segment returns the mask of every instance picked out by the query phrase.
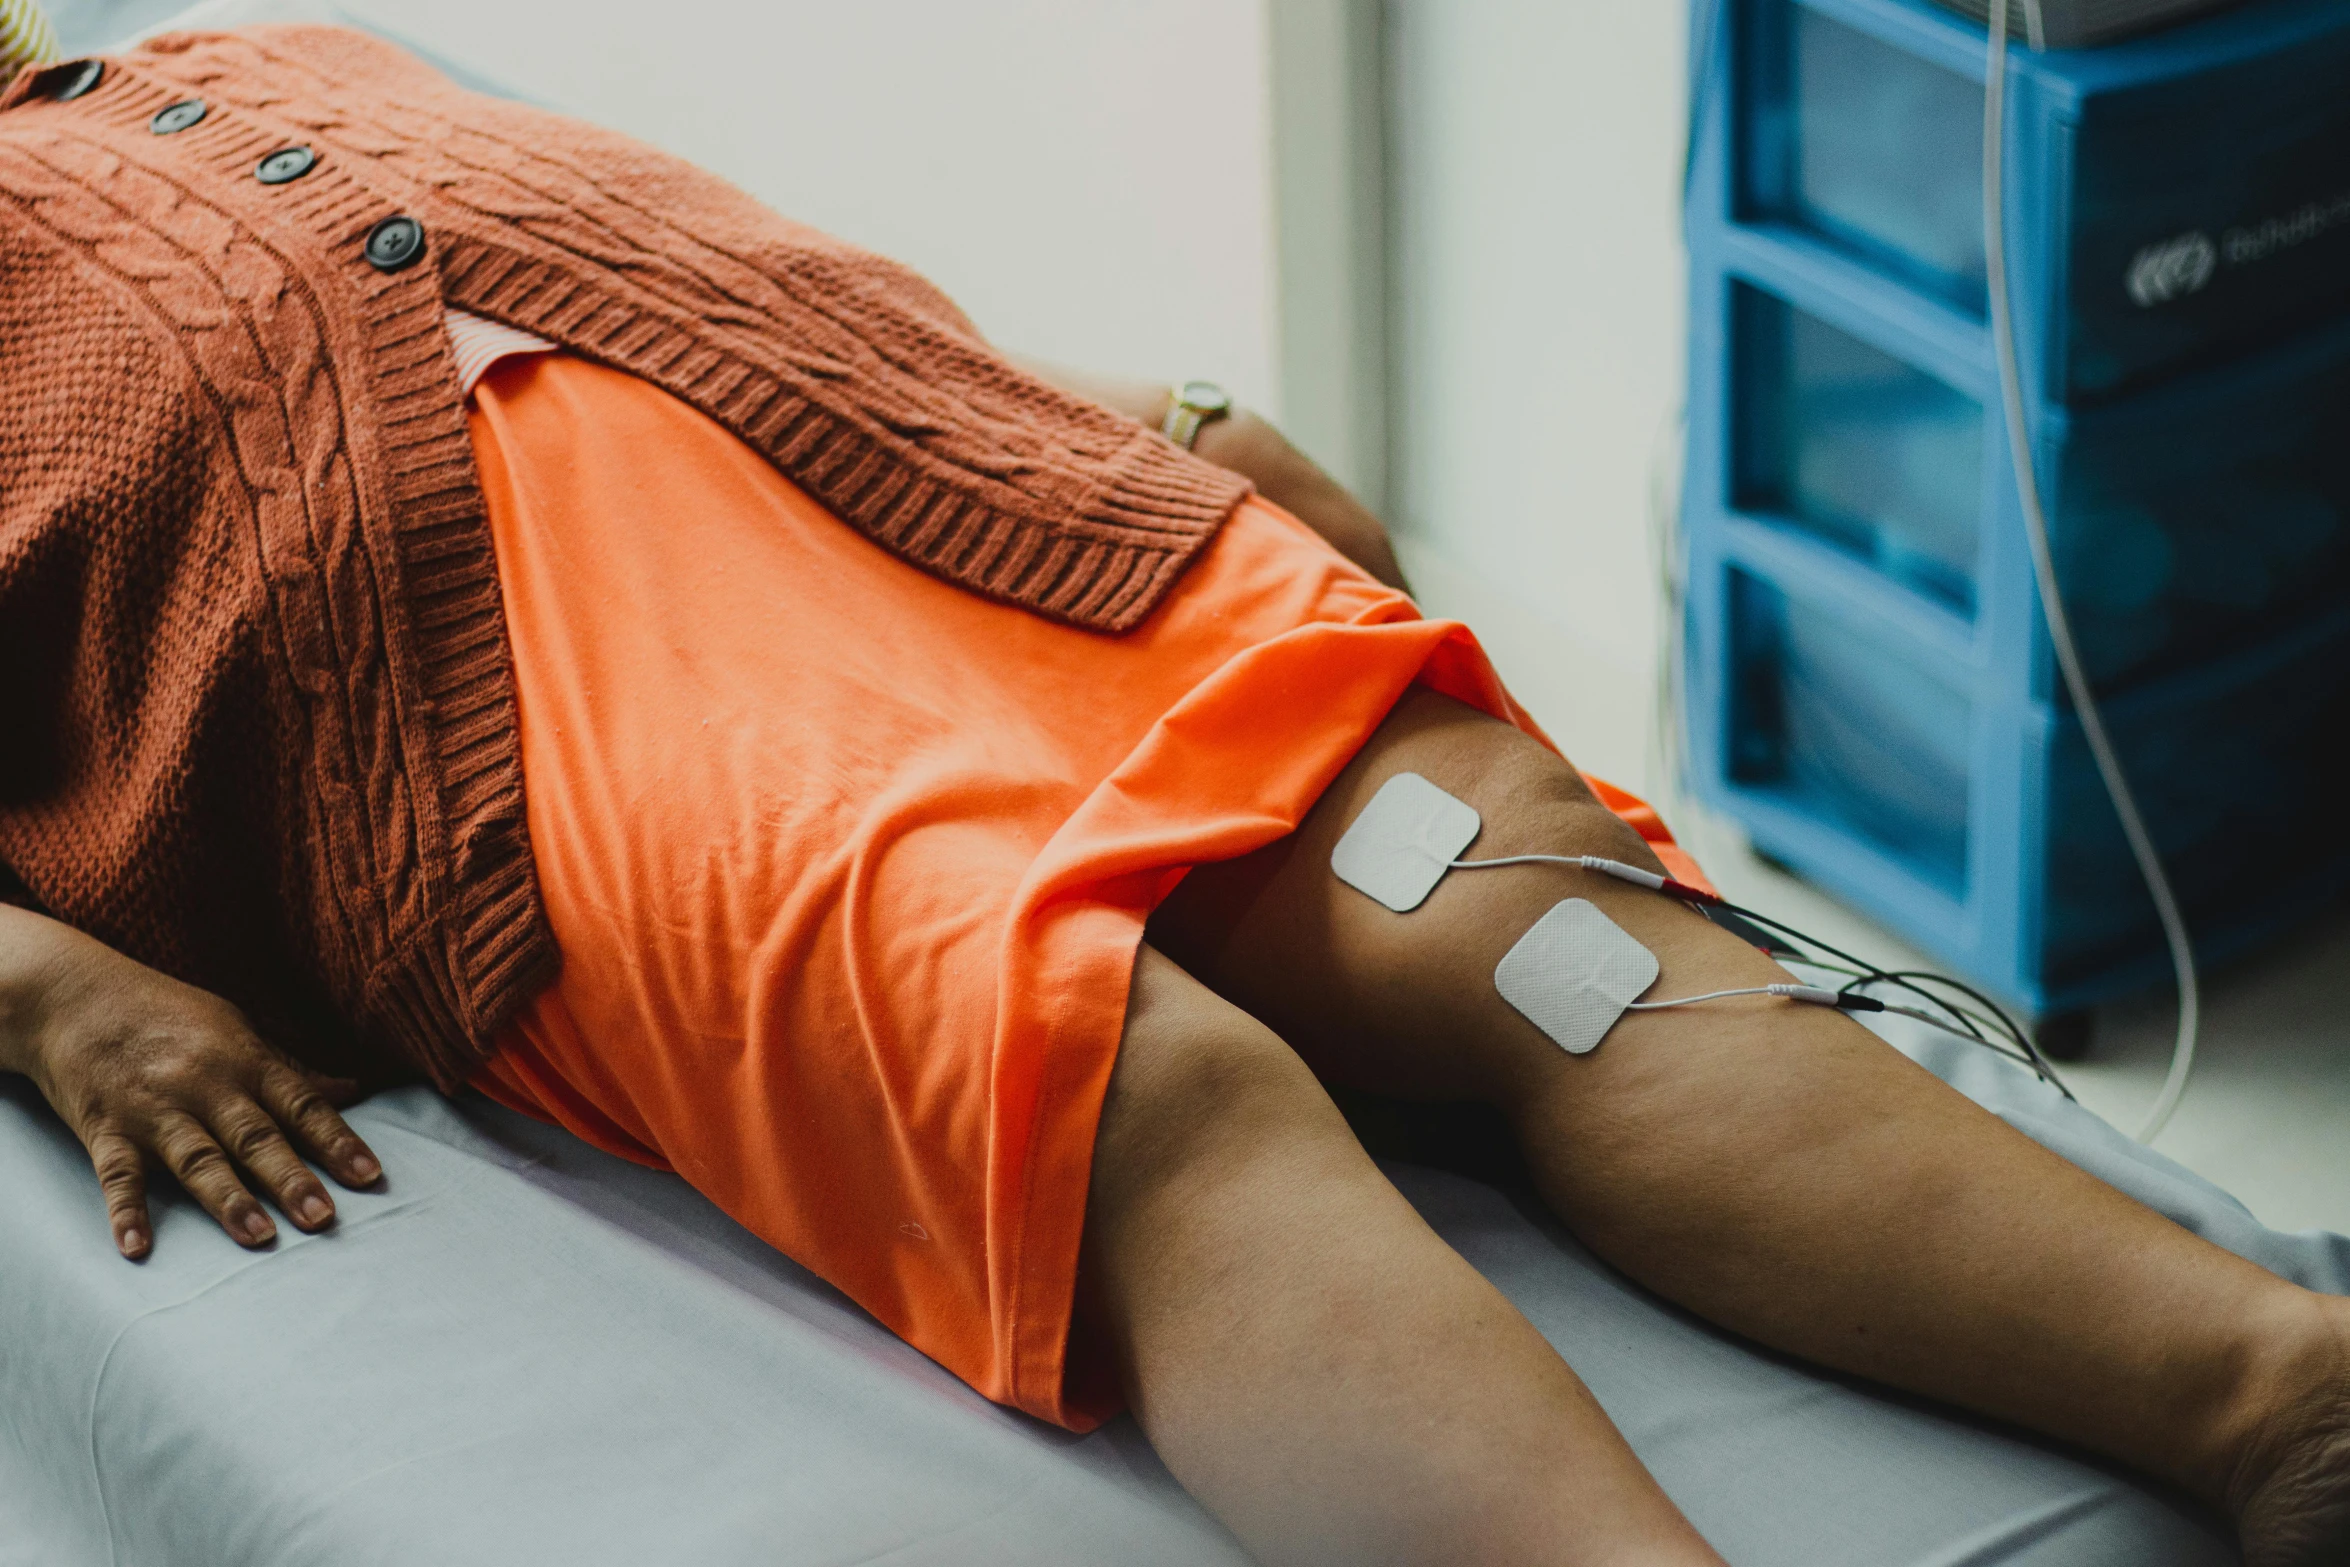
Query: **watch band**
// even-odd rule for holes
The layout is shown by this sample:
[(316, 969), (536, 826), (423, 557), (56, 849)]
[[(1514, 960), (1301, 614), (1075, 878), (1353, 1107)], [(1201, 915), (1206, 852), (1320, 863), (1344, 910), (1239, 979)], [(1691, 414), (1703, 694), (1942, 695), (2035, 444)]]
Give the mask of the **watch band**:
[(1170, 389), (1170, 405), (1161, 425), (1161, 434), (1187, 451), (1194, 447), (1200, 431), (1205, 425), (1230, 416), (1233, 401), (1222, 387), (1210, 381), (1192, 380)]

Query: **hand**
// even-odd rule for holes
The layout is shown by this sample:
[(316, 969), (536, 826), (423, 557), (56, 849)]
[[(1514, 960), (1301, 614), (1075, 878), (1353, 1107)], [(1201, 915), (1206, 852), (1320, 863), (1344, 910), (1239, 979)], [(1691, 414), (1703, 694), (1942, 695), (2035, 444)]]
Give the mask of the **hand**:
[(0, 1068), (29, 1075), (88, 1150), (104, 1192), (116, 1245), (125, 1258), (142, 1259), (153, 1245), (145, 1188), (150, 1165), (164, 1167), (239, 1244), (259, 1248), (276, 1238), (275, 1225), (246, 1182), (264, 1192), (301, 1230), (317, 1231), (334, 1222), (334, 1201), (295, 1150), (318, 1161), (346, 1187), (364, 1187), (381, 1178), (380, 1163), (336, 1111), (358, 1097), (358, 1084), (313, 1073), (270, 1048), (229, 1002), (161, 974), (51, 919), (0, 906)]

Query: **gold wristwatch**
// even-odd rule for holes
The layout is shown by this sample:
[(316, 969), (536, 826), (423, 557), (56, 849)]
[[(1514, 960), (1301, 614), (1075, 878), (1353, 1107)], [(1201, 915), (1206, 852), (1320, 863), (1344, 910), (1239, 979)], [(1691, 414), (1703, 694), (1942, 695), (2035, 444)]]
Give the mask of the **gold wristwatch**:
[(1210, 381), (1194, 380), (1170, 389), (1171, 402), (1161, 426), (1163, 436), (1187, 450), (1192, 449), (1202, 427), (1229, 416), (1233, 401), (1222, 387)]

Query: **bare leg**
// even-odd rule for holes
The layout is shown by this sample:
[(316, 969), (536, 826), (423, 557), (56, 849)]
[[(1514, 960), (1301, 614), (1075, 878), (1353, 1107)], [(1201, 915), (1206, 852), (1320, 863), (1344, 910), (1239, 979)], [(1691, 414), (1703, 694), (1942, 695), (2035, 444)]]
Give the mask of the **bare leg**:
[(1088, 1308), (1115, 1349), (1135, 1412), (1159, 1452), (1183, 1484), (1267, 1562), (1721, 1565), (1644, 1470), (1577, 1378), (1507, 1301), (1431, 1232), (1370, 1161), (1309, 1071), (1277, 1037), (1145, 947), (1097, 1143), (1086, 1243)]
[(1491, 977), (1499, 957), (1559, 898), (1588, 897), (1660, 957), (1659, 997), (1783, 979), (1770, 961), (1675, 902), (1575, 869), (1532, 867), (1451, 874), (1418, 912), (1397, 916), (1338, 883), (1328, 869), (1334, 841), (1389, 775), (1415, 770), (1478, 807), (1487, 825), (1472, 854), (1597, 852), (1652, 864), (1636, 837), (1594, 802), (1568, 767), (1516, 732), (1433, 695), (1405, 703), (1293, 837), (1245, 860), (1197, 871), (1155, 921), (1152, 938), (1220, 992), (1277, 1029), (1326, 1081), (1409, 1099), (1485, 1099), (1511, 1115), (1544, 1196), (1590, 1246), (1633, 1276), (1724, 1326), (1808, 1358), (2019, 1422), (2122, 1458), (2233, 1510), (2259, 1567), (2342, 1561), (2350, 1530), (2350, 1303), (2306, 1293), (2194, 1237), (2018, 1135), (1839, 1015), (1764, 998), (1625, 1018), (1592, 1056), (1570, 1058), (1499, 998)]

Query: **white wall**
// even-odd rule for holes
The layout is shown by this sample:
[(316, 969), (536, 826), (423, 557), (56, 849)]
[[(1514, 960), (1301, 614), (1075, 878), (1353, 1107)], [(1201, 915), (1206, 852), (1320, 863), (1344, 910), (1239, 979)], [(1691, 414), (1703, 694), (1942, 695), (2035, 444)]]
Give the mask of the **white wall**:
[(1685, 105), (1684, 6), (1659, 0), (1388, 0), (1390, 223), (1395, 332), (1391, 493), (1415, 579), (1432, 608), (1468, 617), (1495, 650), (1505, 674), (1574, 758), (1634, 788), (1645, 783), (1658, 597), (1645, 532), (1650, 464), (1680, 402), (1685, 286), (1678, 213)]
[(350, 8), (427, 47), (493, 72), (546, 100), (647, 139), (727, 176), (784, 213), (908, 262), (938, 281), (1000, 345), (1079, 366), (1159, 377), (1212, 376), (1258, 407), (1278, 407), (1264, 0), (856, 0), (343, 0)]
[(1385, 214), (1384, 50), (1381, 0), (1267, 0), (1281, 407), (1284, 433), (1377, 510), (1384, 505), (1388, 463), (1387, 381), (1389, 352)]

